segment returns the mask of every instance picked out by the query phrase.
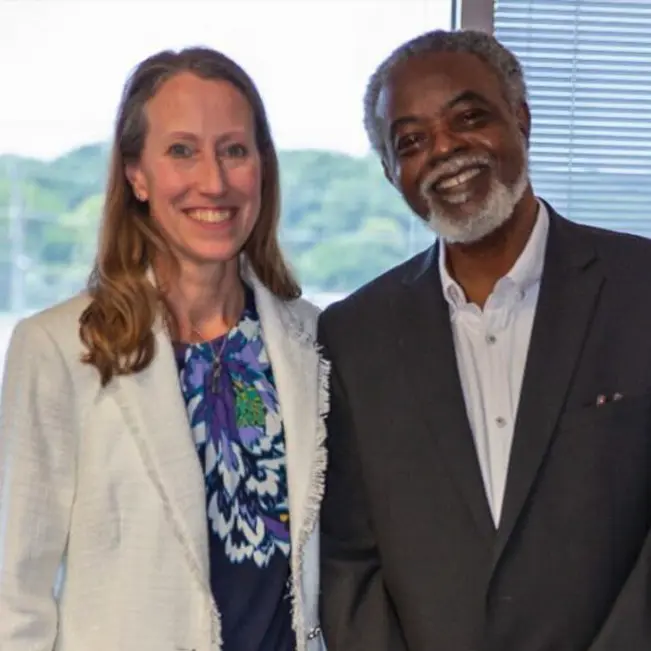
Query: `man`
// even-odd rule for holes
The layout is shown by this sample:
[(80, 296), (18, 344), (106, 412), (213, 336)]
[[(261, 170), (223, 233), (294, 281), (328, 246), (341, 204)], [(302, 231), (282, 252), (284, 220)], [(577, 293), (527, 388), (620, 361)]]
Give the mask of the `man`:
[(332, 391), (328, 430), (329, 465), (322, 514), (322, 622), (328, 651), (643, 651), (651, 646), (651, 242), (569, 222), (533, 194), (527, 171), (527, 152), (531, 126), (522, 71), (515, 57), (488, 34), (432, 32), (402, 46), (372, 76), (365, 99), (365, 125), (388, 178), (415, 213), (439, 234), (439, 243), (324, 311), (319, 337), (332, 362)]

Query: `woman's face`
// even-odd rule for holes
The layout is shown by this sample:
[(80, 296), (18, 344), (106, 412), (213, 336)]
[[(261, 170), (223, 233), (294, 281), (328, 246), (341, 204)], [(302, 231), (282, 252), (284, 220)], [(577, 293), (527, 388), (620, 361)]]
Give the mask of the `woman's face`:
[(146, 105), (147, 133), (140, 161), (127, 167), (126, 173), (138, 198), (148, 202), (150, 215), (156, 221), (180, 262), (202, 267), (221, 264), (236, 258), (253, 230), (260, 212), (262, 176), (262, 163), (255, 136), (255, 120), (252, 108), (242, 93), (228, 81), (202, 79), (189, 71), (176, 75), (164, 83)]

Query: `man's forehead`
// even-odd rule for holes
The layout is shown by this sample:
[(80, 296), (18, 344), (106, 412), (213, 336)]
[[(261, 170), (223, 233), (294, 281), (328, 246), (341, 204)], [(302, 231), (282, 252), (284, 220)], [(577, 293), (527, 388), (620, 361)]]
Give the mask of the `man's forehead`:
[(390, 118), (396, 111), (400, 112), (404, 105), (419, 99), (425, 99), (428, 95), (432, 100), (435, 94), (442, 104), (460, 92), (472, 91), (478, 95), (491, 98), (501, 94), (501, 89), (497, 77), (486, 63), (473, 54), (457, 52), (440, 52), (419, 54), (399, 62), (390, 72), (381, 88), (376, 106), (376, 113), (379, 118)]

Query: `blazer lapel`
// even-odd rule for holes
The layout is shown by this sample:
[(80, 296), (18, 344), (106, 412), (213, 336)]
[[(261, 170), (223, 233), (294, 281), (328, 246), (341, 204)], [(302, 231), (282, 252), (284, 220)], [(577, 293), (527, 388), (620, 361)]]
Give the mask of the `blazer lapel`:
[(138, 374), (116, 377), (111, 387), (141, 456), (144, 467), (163, 504), (164, 509), (175, 534), (185, 551), (192, 569), (203, 586), (210, 592), (208, 581), (209, 572), (205, 494), (203, 474), (191, 433), (184, 401), (178, 381), (178, 373), (171, 343), (165, 329), (159, 324), (155, 328), (157, 352), (153, 362), (147, 369)]
[(278, 395), (285, 434), (286, 458), (287, 465), (292, 549), (299, 554), (315, 523), (324, 485), (325, 457), (325, 431), (323, 420), (327, 406), (327, 383), (328, 367), (317, 350), (313, 333), (316, 320), (307, 328), (290, 306), (278, 300), (249, 271), (247, 281), (253, 287), (261, 323), (266, 350), (271, 362)]
[[(304, 630), (300, 596), (303, 548), (315, 526), (323, 491), (326, 460), (324, 420), (328, 406), (328, 386), (329, 366), (318, 351), (315, 341), (316, 315), (306, 305), (298, 309), (277, 299), (263, 286), (243, 259), (242, 273), (245, 280), (253, 289), (260, 318), (266, 350), (272, 364), (285, 431), (292, 556), (293, 594), (296, 623)], [(117, 377), (108, 387), (122, 411), (142, 459), (146, 471), (160, 498), (174, 533), (185, 551), (190, 567), (206, 590), (210, 593), (204, 477), (194, 443), (180, 386), (173, 349), (166, 331), (160, 323), (156, 326), (156, 355), (150, 367), (139, 374)], [(304, 634), (297, 631), (300, 640)]]
[(443, 296), (437, 262), (438, 250), (438, 244), (429, 250), (419, 271), (413, 276), (406, 278), (406, 290), (396, 312), (401, 324), (407, 314), (411, 324), (407, 332), (397, 324), (404, 375), (409, 383), (410, 390), (418, 401), (417, 408), (451, 472), (451, 476), (469, 509), (479, 531), (491, 542), (494, 537), (495, 529), (489, 509), (463, 395), (456, 356), (448, 306)]
[(325, 439), (326, 435), (325, 418), (328, 407), (328, 388), (329, 366), (317, 349), (314, 336), (316, 328), (316, 309), (303, 305), (293, 305), (279, 300), (267, 290), (248, 267), (243, 266), (245, 278), (253, 288), (262, 329), (265, 347), (272, 366), (284, 426), (290, 521), (291, 551), (291, 590), (293, 618), (298, 650), (305, 649), (308, 636), (308, 603), (313, 599), (311, 594), (304, 595), (304, 577), (303, 561), (305, 557), (306, 545), (317, 525), (317, 519), (325, 483), (326, 456)]
[(511, 534), (550, 444), (598, 299), (604, 278), (598, 264), (595, 252), (583, 237), (575, 237), (572, 225), (550, 210), (550, 229), (544, 269), (521, 393), (495, 558), (496, 563)]

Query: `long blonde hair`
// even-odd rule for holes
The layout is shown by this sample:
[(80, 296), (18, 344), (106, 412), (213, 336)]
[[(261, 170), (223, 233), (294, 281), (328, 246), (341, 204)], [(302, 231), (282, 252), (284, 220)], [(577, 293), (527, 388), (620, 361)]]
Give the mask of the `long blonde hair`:
[(163, 51), (151, 56), (137, 66), (125, 85), (117, 117), (96, 259), (88, 284), (91, 302), (80, 318), (80, 337), (87, 350), (82, 361), (97, 368), (103, 387), (115, 376), (139, 372), (150, 364), (155, 354), (154, 322), (165, 306), (164, 297), (146, 277), (155, 252), (172, 257), (170, 249), (144, 204), (137, 200), (125, 174), (126, 165), (139, 161), (147, 132), (145, 106), (164, 82), (180, 72), (189, 71), (204, 79), (224, 80), (233, 84), (249, 101), (255, 117), (256, 143), (262, 159), (261, 213), (244, 250), (253, 270), (262, 283), (280, 299), (289, 300), (300, 297), (301, 290), (284, 259), (278, 239), (280, 212), (280, 190), (278, 160), (264, 106), (255, 84), (244, 70), (225, 55), (207, 48), (189, 48), (179, 52)]

